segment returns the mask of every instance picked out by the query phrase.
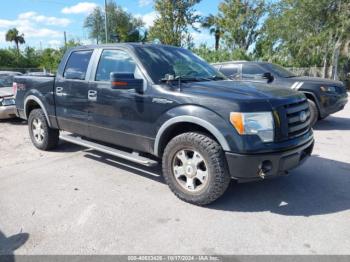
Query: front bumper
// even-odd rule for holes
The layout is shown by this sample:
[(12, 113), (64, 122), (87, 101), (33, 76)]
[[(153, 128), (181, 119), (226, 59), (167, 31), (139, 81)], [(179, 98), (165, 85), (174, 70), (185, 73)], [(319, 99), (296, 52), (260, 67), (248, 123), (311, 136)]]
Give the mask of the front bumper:
[(14, 105), (10, 105), (12, 106), (0, 106), (0, 119), (4, 119), (15, 118), (16, 116), (16, 106)]
[(345, 94), (335, 94), (337, 95), (329, 94), (331, 95), (326, 94), (322, 94), (320, 97), (320, 114), (322, 118), (334, 113), (335, 113), (343, 109), (348, 101), (348, 97), (347, 93), (343, 93)]
[(267, 178), (285, 174), (289, 170), (293, 169), (301, 164), (311, 155), (315, 141), (312, 138), (310, 141), (298, 147), (291, 150), (266, 154), (257, 154), (245, 155), (228, 152), (225, 153), (231, 177), (241, 182), (245, 182)]

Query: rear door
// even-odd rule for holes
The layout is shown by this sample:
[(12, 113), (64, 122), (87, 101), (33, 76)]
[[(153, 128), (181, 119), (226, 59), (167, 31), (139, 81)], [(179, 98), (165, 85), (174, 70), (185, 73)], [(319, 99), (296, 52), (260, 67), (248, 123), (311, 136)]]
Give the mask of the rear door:
[(70, 132), (85, 136), (88, 136), (88, 112), (90, 104), (88, 98), (88, 90), (89, 66), (93, 50), (76, 50), (71, 53), (68, 59), (62, 74), (56, 77), (55, 92), (56, 114), (58, 122), (59, 128)]

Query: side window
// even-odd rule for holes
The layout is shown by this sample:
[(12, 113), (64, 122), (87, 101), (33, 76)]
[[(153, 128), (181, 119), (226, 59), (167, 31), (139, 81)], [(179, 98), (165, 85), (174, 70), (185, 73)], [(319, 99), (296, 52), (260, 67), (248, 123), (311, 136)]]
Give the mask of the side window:
[(261, 78), (261, 76), (264, 72), (264, 71), (260, 66), (252, 64), (244, 64), (243, 67), (243, 77), (246, 78), (254, 79), (255, 78)]
[(97, 68), (95, 80), (98, 81), (110, 81), (110, 73), (114, 72), (119, 73), (134, 73), (132, 74), (138, 73), (136, 64), (132, 58), (127, 52), (120, 50), (104, 50), (101, 55), (99, 63)]
[(71, 79), (84, 80), (85, 78), (90, 59), (93, 51), (91, 50), (88, 50), (84, 51), (80, 51), (72, 52), (72, 53), (69, 58), (65, 68), (63, 76), (67, 79)]
[(226, 64), (228, 65), (223, 65), (220, 70), (224, 75), (232, 79), (238, 79), (240, 78), (240, 74), (239, 69), (240, 65), (236, 64)]
[(219, 65), (213, 64), (215, 65), (212, 65), (214, 68), (220, 71), (221, 71), (221, 67), (223, 66)]

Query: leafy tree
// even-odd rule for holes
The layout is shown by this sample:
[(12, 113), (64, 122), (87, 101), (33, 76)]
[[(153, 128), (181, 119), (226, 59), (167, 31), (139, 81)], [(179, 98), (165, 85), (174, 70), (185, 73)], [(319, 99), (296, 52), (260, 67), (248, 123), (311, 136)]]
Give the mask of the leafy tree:
[(40, 53), (34, 48), (30, 47), (26, 47), (23, 53), (23, 57), (22, 55), (18, 66), (20, 67), (29, 68), (35, 68), (39, 67), (40, 63), (40, 58), (41, 60)]
[(198, 47), (197, 48), (193, 48), (192, 51), (201, 57), (208, 62), (212, 63), (236, 60), (252, 60), (252, 57), (248, 54), (246, 54), (245, 50), (240, 49), (236, 49), (232, 51), (230, 50), (225, 49), (213, 50), (202, 44)]
[(3, 69), (16, 67), (17, 63), (17, 50), (13, 49), (0, 49), (0, 68), (2, 68)]
[(84, 23), (84, 27), (89, 29), (89, 37), (93, 39), (96, 39), (97, 44), (99, 44), (100, 40), (103, 39), (104, 25), (104, 16), (102, 11), (100, 7), (95, 7), (97, 8), (94, 8), (93, 12), (86, 17)]
[(190, 40), (189, 31), (190, 27), (191, 29), (198, 30), (195, 26), (195, 23), (200, 22), (200, 16), (193, 7), (201, 1), (199, 0), (155, 0), (155, 10), (159, 13), (158, 17), (154, 20), (154, 26), (150, 28), (149, 33), (149, 39), (152, 40), (158, 39), (161, 43), (171, 45), (178, 46), (191, 45), (188, 40)]
[[(142, 40), (141, 29), (144, 24), (142, 19), (134, 17), (132, 14), (125, 11), (122, 7), (117, 5), (114, 1), (109, 1), (107, 4), (107, 20), (108, 38), (108, 42), (137, 42)], [(104, 11), (102, 11), (100, 7), (96, 7), (90, 15), (85, 19), (84, 23), (84, 27), (88, 29), (90, 38), (96, 39), (97, 43), (102, 42), (106, 42), (105, 37), (105, 16)]]
[(59, 50), (51, 48), (46, 48), (41, 52), (40, 67), (50, 71), (56, 71), (63, 55), (63, 53)]
[(259, 30), (260, 25), (267, 11), (267, 6), (266, 1), (262, 0), (224, 0), (219, 6), (218, 23), (221, 29), (225, 32), (223, 36), (226, 46), (232, 50), (238, 48), (248, 51), (249, 47), (251, 47), (255, 42), (260, 33)]
[(122, 7), (117, 5), (114, 1), (110, 1), (107, 5), (107, 17), (108, 27), (110, 34), (110, 42), (114, 36), (118, 42), (139, 42), (141, 39), (141, 35), (140, 31), (144, 24), (141, 18), (135, 18), (132, 14), (125, 11)]
[(218, 17), (211, 14), (210, 15), (204, 18), (202, 22), (202, 27), (208, 29), (209, 29), (210, 34), (214, 35), (215, 39), (215, 50), (218, 50), (220, 46), (220, 40), (224, 32), (222, 31), (220, 26)]
[(8, 30), (5, 37), (7, 42), (13, 42), (15, 43), (18, 55), (19, 55), (19, 45), (25, 43), (24, 34), (19, 34), (18, 30), (15, 28), (13, 28)]
[[(323, 76), (331, 75), (335, 78), (337, 71), (341, 50), (345, 50), (349, 44), (350, 36), (350, 5), (349, 1), (333, 0), (281, 0), (272, 7), (270, 14), (262, 30), (261, 38), (257, 41), (256, 56), (266, 56), (283, 64), (304, 67), (315, 65), (324, 67)], [(327, 72), (327, 68), (332, 69)]]

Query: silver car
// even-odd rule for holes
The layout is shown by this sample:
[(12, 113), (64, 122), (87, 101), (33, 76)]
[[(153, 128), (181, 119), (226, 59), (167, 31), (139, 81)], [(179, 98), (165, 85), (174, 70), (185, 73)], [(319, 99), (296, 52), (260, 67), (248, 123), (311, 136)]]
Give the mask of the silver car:
[(12, 118), (16, 117), (16, 111), (13, 87), (12, 88), (13, 80), (14, 76), (22, 74), (18, 72), (6, 71), (0, 71), (0, 119), (5, 119)]

